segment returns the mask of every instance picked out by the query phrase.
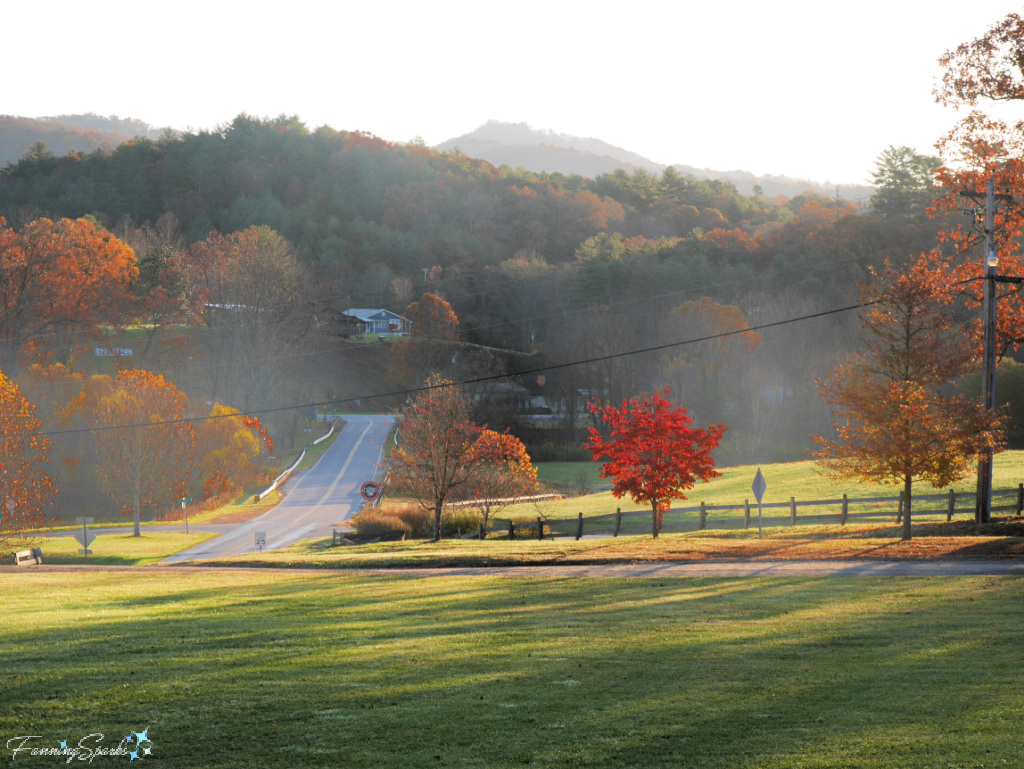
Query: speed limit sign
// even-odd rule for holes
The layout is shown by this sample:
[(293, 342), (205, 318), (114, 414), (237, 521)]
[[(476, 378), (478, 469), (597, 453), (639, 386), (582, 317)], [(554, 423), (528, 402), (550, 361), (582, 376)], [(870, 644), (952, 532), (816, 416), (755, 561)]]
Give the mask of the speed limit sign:
[(381, 493), (381, 488), (379, 484), (373, 481), (368, 481), (361, 486), (360, 492), (363, 498), (368, 501), (372, 501), (379, 497)]

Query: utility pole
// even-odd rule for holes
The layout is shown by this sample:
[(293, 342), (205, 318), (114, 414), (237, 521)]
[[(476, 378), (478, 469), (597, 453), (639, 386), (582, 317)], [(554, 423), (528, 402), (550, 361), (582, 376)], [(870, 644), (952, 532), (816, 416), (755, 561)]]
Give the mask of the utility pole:
[[(1024, 276), (997, 276), (998, 256), (995, 240), (995, 223), (996, 201), (1013, 204), (1013, 196), (1008, 194), (995, 194), (994, 173), (988, 180), (985, 192), (966, 190), (959, 192), (960, 196), (973, 200), (974, 229), (978, 231), (981, 219), (980, 198), (985, 197), (984, 226), (985, 244), (983, 258), (984, 262), (983, 327), (982, 394), (983, 409), (992, 412), (995, 407), (995, 380), (997, 337), (997, 304), (996, 283), (1024, 284)], [(976, 499), (976, 523), (988, 523), (991, 519), (992, 485), (992, 449), (985, 449), (979, 458)]]
[[(994, 390), (995, 380), (996, 330), (996, 271), (998, 262), (995, 244), (994, 222), (995, 206), (994, 175), (987, 181), (986, 192), (984, 268), (984, 288), (983, 307), (984, 327), (982, 372), (981, 376), (983, 409), (991, 412), (995, 407)], [(993, 455), (991, 448), (986, 448), (979, 457), (977, 485), (976, 523), (988, 523), (991, 518), (992, 470)]]

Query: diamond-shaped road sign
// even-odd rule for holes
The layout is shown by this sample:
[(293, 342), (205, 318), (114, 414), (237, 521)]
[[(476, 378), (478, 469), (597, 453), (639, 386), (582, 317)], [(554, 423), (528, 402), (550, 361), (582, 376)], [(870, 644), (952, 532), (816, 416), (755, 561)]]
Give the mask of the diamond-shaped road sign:
[(757, 501), (760, 505), (767, 487), (766, 482), (760, 468), (758, 468), (755, 478), (751, 487)]
[(76, 518), (76, 522), (83, 525), (82, 530), (75, 533), (74, 538), (81, 544), (83, 549), (79, 549), (79, 554), (87, 555), (92, 553), (89, 549), (89, 545), (95, 540), (96, 536), (88, 530), (88, 525), (93, 524), (93, 517), (84, 518)]

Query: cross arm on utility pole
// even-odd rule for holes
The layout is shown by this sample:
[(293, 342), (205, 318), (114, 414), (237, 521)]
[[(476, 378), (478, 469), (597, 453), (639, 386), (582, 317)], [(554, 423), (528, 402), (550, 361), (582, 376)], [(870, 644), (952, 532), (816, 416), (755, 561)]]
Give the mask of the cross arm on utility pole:
[[(987, 197), (987, 193), (984, 191), (960, 191), (958, 196), (962, 197), (974, 199), (979, 202)], [(993, 195), (994, 199), (1012, 203), (1014, 199), (1011, 194), (994, 193)]]

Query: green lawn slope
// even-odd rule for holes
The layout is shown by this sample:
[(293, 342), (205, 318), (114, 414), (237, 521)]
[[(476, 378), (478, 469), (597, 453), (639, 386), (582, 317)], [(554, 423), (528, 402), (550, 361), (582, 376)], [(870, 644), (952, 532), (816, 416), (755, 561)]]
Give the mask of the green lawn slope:
[[(834, 482), (822, 475), (818, 465), (811, 461), (760, 466), (768, 485), (763, 503), (788, 502), (792, 496), (798, 500), (839, 499), (845, 493), (852, 497), (898, 496), (900, 488), (889, 485), (860, 484), (849, 481)], [(609, 490), (580, 497), (512, 506), (505, 509), (501, 516), (536, 516), (538, 509), (549, 518), (571, 518), (581, 512), (586, 516), (614, 513), (619, 506), (623, 511), (642, 509), (627, 497), (620, 500), (615, 498)], [(703, 500), (708, 504), (742, 504), (745, 498), (755, 502), (750, 488), (758, 465), (721, 468), (722, 476), (707, 483), (700, 483), (687, 494), (689, 501), (673, 503), (675, 507), (691, 506)], [(1006, 451), (996, 456), (994, 464), (994, 488), (1015, 488), (1024, 481), (1024, 451)], [(541, 462), (538, 466), (538, 477), (572, 478), (574, 469), (565, 465), (589, 466), (595, 477), (601, 465), (595, 463), (549, 463), (558, 467), (549, 470)], [(975, 482), (973, 476), (953, 486), (956, 492), (973, 493)], [(925, 483), (916, 483), (914, 494), (932, 494), (942, 490)]]
[[(1024, 672), (1018, 662), (1024, 635), (1019, 618), (1024, 579), (1016, 577), (620, 580), (389, 577), (261, 571), (144, 569), (116, 572), (50, 572), (35, 570), (0, 572), (0, 734), (39, 736), (30, 746), (56, 748), (100, 733), (103, 747), (114, 747), (128, 731), (147, 732), (150, 762), (172, 767), (338, 767), (367, 768), (676, 767), (806, 769), (813, 767), (1002, 767), (1024, 763), (1020, 729)], [(21, 754), (10, 765), (30, 767), (62, 766), (68, 759)], [(124, 757), (96, 759), (95, 766), (129, 761)]]

